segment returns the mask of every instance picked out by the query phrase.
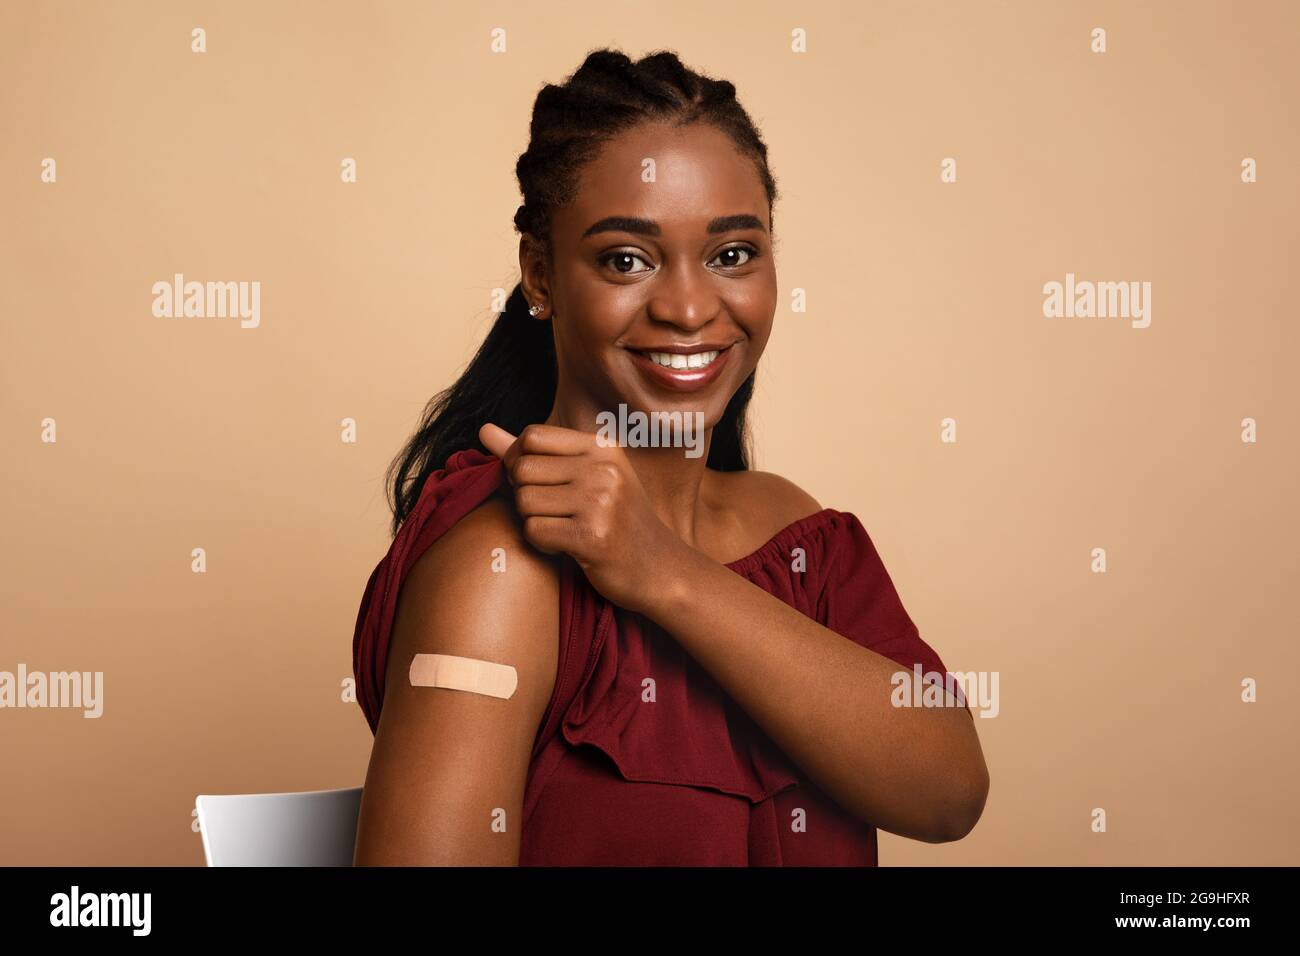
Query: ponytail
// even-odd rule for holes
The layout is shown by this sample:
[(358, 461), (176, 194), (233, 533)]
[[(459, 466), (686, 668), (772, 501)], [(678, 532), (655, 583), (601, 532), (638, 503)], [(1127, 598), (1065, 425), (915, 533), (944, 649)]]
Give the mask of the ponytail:
[(556, 361), (551, 322), (532, 318), (521, 284), (517, 284), (485, 339), (458, 381), (433, 397), (425, 408), (420, 426), (388, 469), (387, 483), (393, 516), (391, 529), (393, 536), (415, 505), (428, 475), (444, 466), (449, 455), (470, 447), (488, 453), (478, 439), (478, 429), (489, 421), (516, 435), (527, 425), (545, 421), (553, 407), (556, 385)]

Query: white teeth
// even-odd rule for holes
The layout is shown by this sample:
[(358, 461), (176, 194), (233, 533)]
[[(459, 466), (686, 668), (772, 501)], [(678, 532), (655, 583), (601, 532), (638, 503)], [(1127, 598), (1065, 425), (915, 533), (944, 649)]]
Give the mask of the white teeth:
[(646, 353), (651, 360), (662, 366), (677, 369), (696, 369), (708, 366), (717, 358), (719, 351), (713, 350), (697, 353), (688, 354), (650, 352)]

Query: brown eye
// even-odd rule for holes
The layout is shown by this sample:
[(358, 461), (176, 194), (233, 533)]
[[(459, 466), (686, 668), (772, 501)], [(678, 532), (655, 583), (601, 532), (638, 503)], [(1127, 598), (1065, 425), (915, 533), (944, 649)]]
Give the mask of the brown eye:
[(724, 257), (744, 254), (745, 258), (739, 261), (728, 261), (720, 264), (725, 268), (735, 268), (746, 264), (758, 255), (757, 251), (743, 246), (735, 246), (722, 250), (716, 258), (720, 259)]
[(639, 274), (642, 270), (623, 269), (622, 266), (636, 261), (645, 262), (640, 256), (626, 251), (619, 251), (602, 255), (597, 261), (601, 264), (616, 263), (614, 271), (627, 275)]

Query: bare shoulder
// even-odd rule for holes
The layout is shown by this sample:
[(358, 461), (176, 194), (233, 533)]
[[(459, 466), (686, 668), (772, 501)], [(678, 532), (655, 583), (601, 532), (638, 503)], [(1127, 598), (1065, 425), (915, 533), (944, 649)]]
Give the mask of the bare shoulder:
[[(419, 557), (402, 583), (389, 647), (384, 699), (363, 793), (355, 859), (356, 864), (511, 865), (518, 860), (522, 800), (534, 740), (554, 688), (558, 656), (559, 578), (556, 560), (528, 546), (511, 502), (494, 496), (461, 519)], [(411, 685), (410, 668), (416, 654), (442, 654), (507, 665), (516, 670), (516, 690), (506, 699), (461, 690)], [(488, 825), (498, 817), (508, 821), (504, 829)]]
[(776, 473), (749, 470), (721, 473), (724, 477), (720, 486), (738, 509), (753, 520), (759, 520), (766, 526), (764, 540), (789, 525), (824, 510), (818, 500), (794, 482)]
[(524, 661), (534, 679), (548, 672), (553, 679), (557, 649), (559, 576), (557, 562), (528, 545), (511, 502), (496, 494), (463, 517), (419, 557), (404, 580), (398, 602), (390, 652), (390, 664), (398, 666), (414, 652), (436, 652), (508, 663)]

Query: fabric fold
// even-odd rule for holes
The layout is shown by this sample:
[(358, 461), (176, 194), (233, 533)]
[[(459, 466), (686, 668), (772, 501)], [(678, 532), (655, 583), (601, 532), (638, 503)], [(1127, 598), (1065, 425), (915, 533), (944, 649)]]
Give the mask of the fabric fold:
[(706, 788), (743, 797), (756, 804), (799, 783), (798, 771), (702, 668), (664, 631), (645, 618), (605, 603), (608, 609), (598, 630), (588, 674), (566, 709), (559, 728), (569, 744), (596, 746), (610, 759), (624, 780)]

